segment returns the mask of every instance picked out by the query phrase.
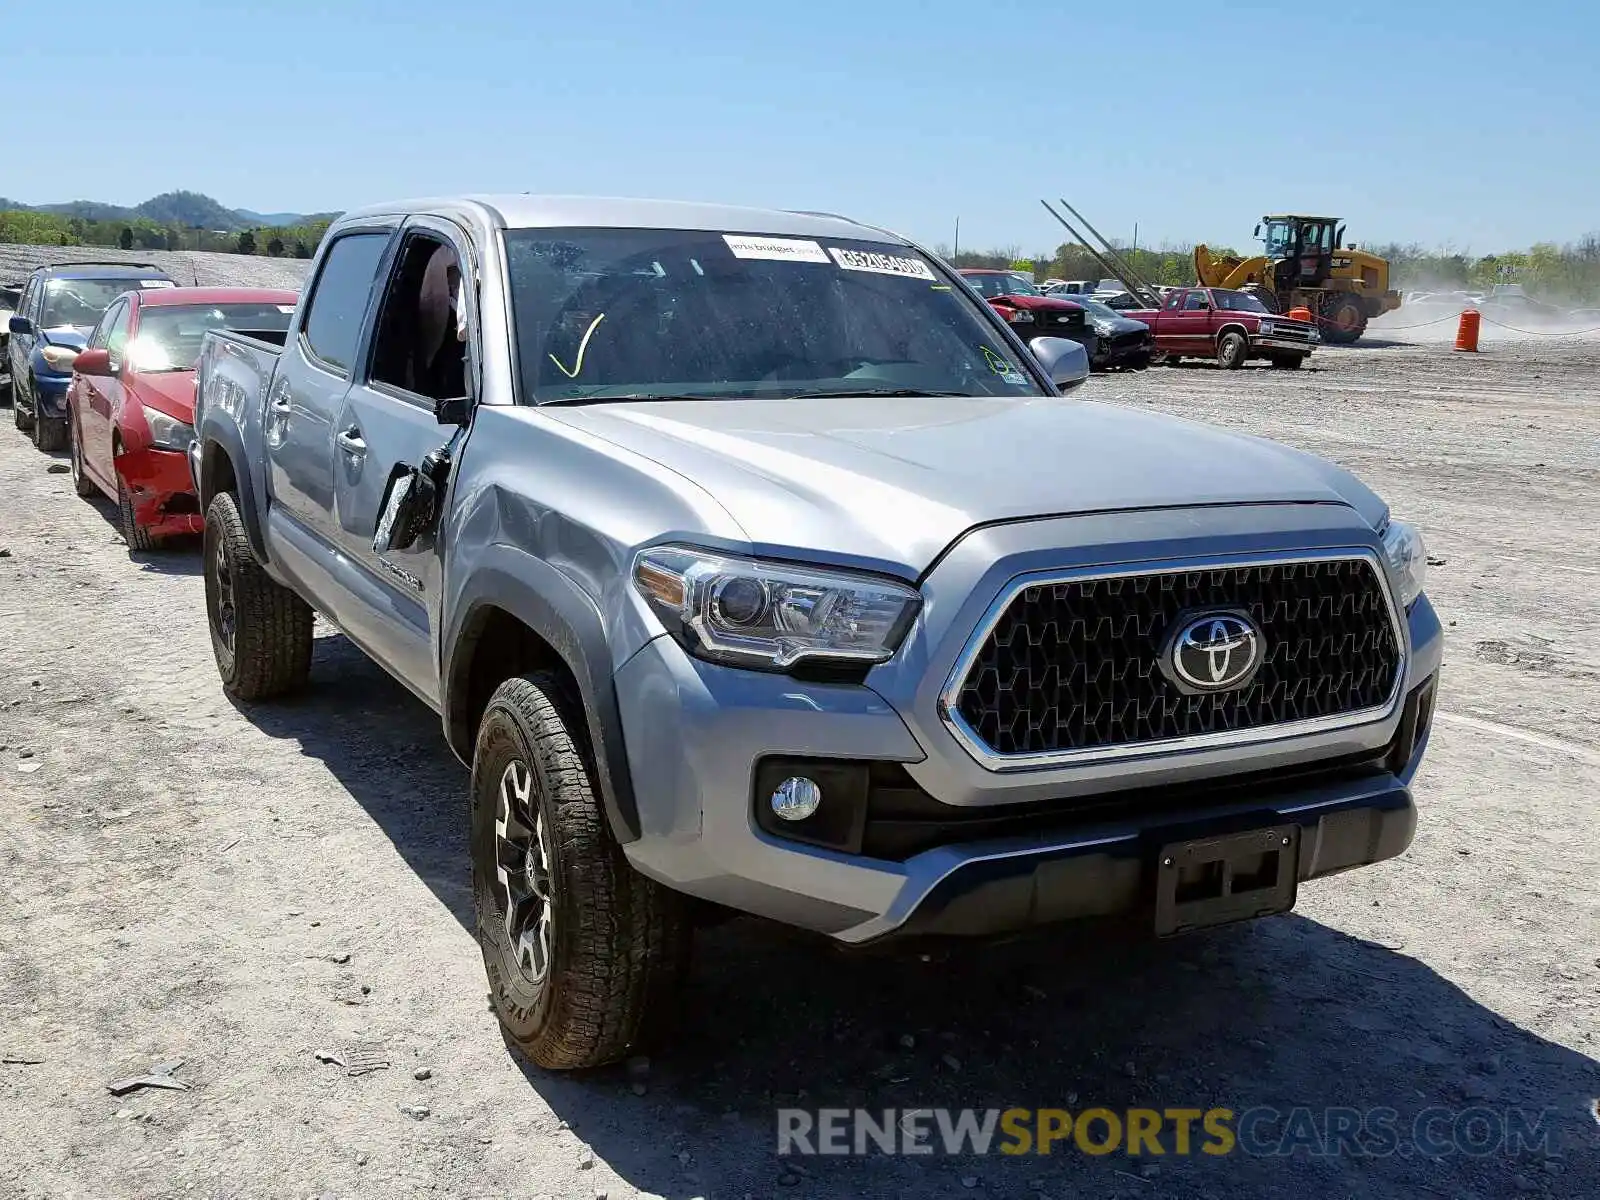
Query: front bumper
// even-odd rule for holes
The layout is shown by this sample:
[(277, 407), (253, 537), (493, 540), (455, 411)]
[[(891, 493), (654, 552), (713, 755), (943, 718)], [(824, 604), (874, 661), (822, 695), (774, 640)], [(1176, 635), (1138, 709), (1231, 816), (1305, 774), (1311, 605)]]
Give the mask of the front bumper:
[(204, 527), (186, 453), (147, 446), (118, 455), (114, 461), (115, 470), (127, 485), (138, 525), (158, 537), (200, 533)]
[(32, 378), (33, 386), (31, 393), (34, 414), (37, 419), (66, 420), (68, 414), (67, 395), (71, 380), (70, 374), (42, 374), (35, 371)]
[[(1418, 733), (1414, 714), (1430, 700), (1441, 659), (1440, 623), (1425, 597), (1408, 612), (1402, 702), (1370, 724), (1274, 741), (1026, 770), (987, 770), (960, 744), (938, 715), (938, 691), (981, 611), (1010, 579), (1046, 562), (1055, 569), (1077, 556), (1105, 563), (1136, 548), (1184, 554), (1186, 525), (1155, 514), (1122, 514), (988, 530), (958, 542), (924, 583), (925, 611), (899, 654), (860, 683), (825, 683), (706, 664), (663, 635), (648, 643), (617, 670), (617, 693), (642, 834), (624, 849), (635, 868), (679, 891), (858, 944), (910, 932), (999, 934), (1053, 921), (1137, 911), (1150, 901), (1153, 846), (1239, 825), (1300, 825), (1298, 878), (1312, 879), (1393, 857), (1409, 845), (1416, 821), (1409, 786), (1427, 743), (1428, 723)], [(781, 835), (783, 824), (756, 818), (771, 781), (755, 782), (764, 762), (776, 758), (874, 765), (869, 771), (896, 776), (887, 786), (910, 807), (874, 809), (866, 799), (861, 823), (848, 843), (806, 844)], [(1227, 510), (1204, 536), (1215, 554), (1233, 553), (1235, 539), (1258, 552), (1276, 539), (1350, 546), (1350, 510), (1320, 506), (1327, 528), (1319, 534), (1281, 507)], [(1043, 539), (1073, 551), (1034, 549)], [(1134, 535), (1165, 530), (1164, 542)]]
[(1251, 338), (1251, 347), (1255, 350), (1290, 351), (1310, 354), (1320, 344), (1319, 340), (1309, 341), (1302, 339), (1296, 339), (1257, 335)]

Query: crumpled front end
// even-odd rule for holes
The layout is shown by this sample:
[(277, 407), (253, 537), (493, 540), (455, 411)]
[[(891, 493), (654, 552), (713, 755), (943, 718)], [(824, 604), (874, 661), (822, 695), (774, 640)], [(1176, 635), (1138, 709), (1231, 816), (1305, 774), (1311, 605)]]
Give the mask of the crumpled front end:
[(112, 462), (118, 475), (126, 484), (138, 525), (158, 537), (201, 533), (204, 526), (186, 455), (183, 451), (159, 449), (148, 445), (116, 455)]

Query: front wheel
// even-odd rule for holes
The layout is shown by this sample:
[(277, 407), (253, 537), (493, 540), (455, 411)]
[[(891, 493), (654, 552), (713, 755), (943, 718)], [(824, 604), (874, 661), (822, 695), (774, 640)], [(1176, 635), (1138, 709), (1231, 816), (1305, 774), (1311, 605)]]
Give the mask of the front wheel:
[(264, 700), (299, 690), (308, 680), (313, 638), (313, 611), (300, 597), (271, 578), (256, 558), (233, 494), (226, 492), (215, 495), (207, 509), (203, 545), (206, 605), (215, 659), (226, 693), (242, 701)]
[(556, 1070), (586, 1068), (617, 1060), (648, 1040), (651, 1026), (669, 1017), (687, 962), (691, 928), (683, 898), (633, 870), (607, 828), (573, 701), (554, 674), (537, 673), (508, 680), (493, 693), (480, 725), (473, 762), (470, 833), (477, 932), (495, 1010), (507, 1041), (542, 1067)]
[(1324, 318), (1320, 323), (1324, 340), (1337, 344), (1350, 344), (1359, 339), (1366, 327), (1368, 318), (1360, 298), (1349, 294), (1336, 295), (1324, 308)]
[(1279, 369), (1299, 369), (1305, 362), (1308, 355), (1297, 353), (1273, 355), (1270, 361), (1273, 367)]
[(1230, 331), (1222, 336), (1218, 344), (1217, 361), (1220, 367), (1229, 370), (1235, 370), (1242, 367), (1248, 356), (1248, 342), (1244, 334), (1234, 331)]
[(66, 448), (68, 437), (67, 421), (63, 418), (47, 417), (36, 412), (33, 417), (32, 430), (32, 439), (36, 448), (44, 452), (56, 452)]

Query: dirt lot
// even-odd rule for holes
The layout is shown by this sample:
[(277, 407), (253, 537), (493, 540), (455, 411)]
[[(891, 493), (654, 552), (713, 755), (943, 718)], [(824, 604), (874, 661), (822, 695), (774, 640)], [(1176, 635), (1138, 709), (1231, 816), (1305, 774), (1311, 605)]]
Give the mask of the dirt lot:
[[(1481, 356), (1451, 356), (1440, 325), (1319, 353), (1305, 372), (1175, 368), (1091, 381), (1086, 396), (1154, 407), (1286, 440), (1349, 465), (1426, 529), (1436, 565), (1430, 591), (1449, 628), (1441, 717), (1418, 789), (1423, 815), (1417, 843), (1401, 860), (1307, 888), (1294, 915), (1177, 942), (1121, 947), (1069, 939), (896, 960), (842, 960), (821, 947), (742, 921), (702, 934), (681, 1042), (640, 1075), (553, 1076), (516, 1064), (497, 1037), (472, 936), (464, 835), (466, 773), (446, 752), (434, 717), (334, 633), (319, 638), (313, 690), (296, 703), (240, 712), (223, 699), (210, 656), (194, 549), (129, 556), (107, 504), (84, 503), (6, 421), (0, 437), (0, 776), (0, 940), (0, 1193), (9, 1196), (989, 1196), (1600, 1196), (1600, 885), (1600, 338), (1503, 341), (1487, 330)], [(811, 1159), (792, 1170), (775, 1156), (775, 1106), (1392, 1107), (1408, 1122), (1425, 1107), (1548, 1110), (1557, 1152), (1419, 1157), (1100, 1157)], [(105, 1083), (176, 1059), (189, 1090), (110, 1095)], [(355, 1077), (315, 1053), (379, 1049), (391, 1067)]]

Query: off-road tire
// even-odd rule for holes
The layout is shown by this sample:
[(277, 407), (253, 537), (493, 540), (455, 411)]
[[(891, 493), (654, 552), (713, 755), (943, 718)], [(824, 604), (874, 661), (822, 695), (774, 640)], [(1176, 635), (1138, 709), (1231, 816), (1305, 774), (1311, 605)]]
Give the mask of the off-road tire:
[(138, 524), (131, 495), (125, 480), (119, 474), (117, 480), (118, 504), (123, 535), (130, 550), (144, 552), (157, 550), (162, 542), (148, 530)]
[[(473, 762), (470, 831), (477, 936), (484, 959), (493, 1006), (507, 1043), (543, 1068), (557, 1070), (588, 1068), (614, 1061), (660, 1037), (671, 1023), (692, 940), (689, 906), (682, 897), (633, 870), (610, 832), (597, 793), (592, 757), (584, 737), (579, 705), (556, 675), (540, 672), (507, 680), (493, 693), (479, 727)], [(502, 782), (515, 762), (527, 767), (531, 780), (531, 800), (546, 828), (549, 846), (550, 949), (547, 973), (535, 984), (519, 967), (505, 928), (503, 894), (497, 875), (496, 827)]]
[(66, 448), (68, 439), (67, 419), (40, 416), (36, 413), (33, 420), (32, 439), (36, 448), (43, 452), (57, 452)]
[[(1335, 293), (1325, 301), (1318, 324), (1324, 341), (1335, 344), (1351, 344), (1358, 340), (1365, 331), (1368, 319), (1365, 309), (1359, 297), (1349, 293)], [(1346, 321), (1349, 327), (1341, 327), (1340, 321)], [(1352, 312), (1353, 316), (1343, 316), (1347, 312)]]
[(1236, 370), (1243, 366), (1248, 357), (1249, 345), (1245, 335), (1234, 330), (1223, 334), (1218, 342), (1216, 359), (1219, 366), (1226, 370)]
[(1305, 362), (1307, 355), (1298, 353), (1282, 354), (1272, 356), (1270, 360), (1273, 367), (1277, 369), (1299, 369)]
[(91, 498), (99, 492), (99, 488), (87, 475), (83, 468), (81, 438), (78, 422), (69, 416), (69, 454), (71, 473), (75, 494), (81, 498)]
[[(253, 552), (235, 497), (227, 491), (214, 496), (207, 510), (203, 537), (206, 607), (214, 654), (225, 692), (240, 701), (258, 701), (286, 695), (303, 687), (308, 679), (312, 652), (314, 612), (301, 598), (269, 577)], [(219, 602), (223, 587), (218, 566), (225, 561), (232, 593), (233, 637), (231, 648), (219, 630)]]

